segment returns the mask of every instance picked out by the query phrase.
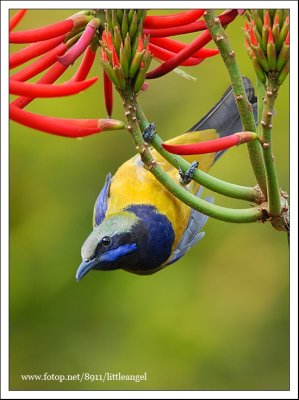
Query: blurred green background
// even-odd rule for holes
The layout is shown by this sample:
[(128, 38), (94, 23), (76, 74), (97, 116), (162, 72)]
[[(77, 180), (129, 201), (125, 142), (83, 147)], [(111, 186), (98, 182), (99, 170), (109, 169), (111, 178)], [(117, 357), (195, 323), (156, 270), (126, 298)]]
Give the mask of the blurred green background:
[[(287, 390), (289, 386), (289, 253), (286, 235), (275, 231), (270, 224), (231, 224), (209, 219), (205, 238), (180, 261), (152, 276), (136, 276), (123, 271), (90, 273), (78, 284), (74, 275), (80, 262), (80, 248), (92, 227), (91, 222), (94, 202), (108, 172), (114, 173), (119, 165), (134, 154), (134, 147), (126, 131), (109, 132), (77, 140), (57, 137), (32, 130), (12, 122), (10, 129), (10, 390), (146, 390)], [(139, 97), (149, 120), (156, 122), (159, 132), (164, 139), (183, 133), (211, 108), (229, 85), (229, 78), (219, 57), (214, 57), (195, 67), (184, 69), (197, 78), (196, 82), (185, 80), (174, 73), (150, 82), (150, 89)], [(79, 95), (59, 99), (41, 99), (30, 104), (26, 109), (45, 115), (85, 118), (105, 117), (101, 78), (94, 86)], [(289, 80), (280, 89), (274, 121), (274, 149), (281, 188), (289, 190)], [(126, 382), (23, 382), (20, 374), (74, 374), (85, 372), (100, 374), (105, 372), (135, 374), (147, 373), (147, 381), (138, 383)], [(213, 167), (212, 174), (225, 180), (246, 185), (255, 185), (245, 145), (231, 150)], [(242, 73), (256, 81), (243, 45), (242, 16), (226, 29), (238, 58)], [(35, 10), (27, 13), (17, 29), (27, 29), (55, 22), (72, 14), (75, 10)], [(216, 203), (226, 206), (249, 207), (247, 203), (214, 195)], [(115, 92), (114, 117), (123, 119), (122, 105)], [(95, 63), (90, 76), (101, 75), (99, 63)], [(76, 69), (77, 62), (60, 81), (67, 80)], [(21, 48), (13, 45), (12, 51)]]

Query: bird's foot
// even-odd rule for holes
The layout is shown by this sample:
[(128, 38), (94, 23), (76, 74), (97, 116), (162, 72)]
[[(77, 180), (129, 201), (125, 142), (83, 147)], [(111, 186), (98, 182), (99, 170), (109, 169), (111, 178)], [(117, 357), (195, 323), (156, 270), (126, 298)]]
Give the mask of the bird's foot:
[(156, 126), (154, 122), (153, 123), (149, 123), (149, 124), (144, 130), (142, 134), (143, 138), (143, 139), (146, 143), (150, 143), (151, 142), (153, 138), (156, 133)]
[(179, 167), (180, 183), (183, 185), (188, 185), (191, 181), (193, 178), (195, 170), (197, 169), (199, 164), (198, 161), (193, 161), (189, 169), (184, 173), (180, 167)]

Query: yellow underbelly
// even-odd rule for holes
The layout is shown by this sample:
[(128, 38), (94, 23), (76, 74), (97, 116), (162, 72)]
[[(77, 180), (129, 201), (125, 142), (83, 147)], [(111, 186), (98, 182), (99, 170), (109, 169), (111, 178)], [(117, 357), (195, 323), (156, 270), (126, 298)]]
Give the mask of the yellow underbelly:
[[(149, 171), (144, 168), (139, 155), (138, 155), (125, 162), (118, 170), (112, 180), (108, 204), (107, 215), (113, 214), (123, 209), (132, 204), (145, 204), (154, 206), (161, 213), (167, 216), (173, 227), (175, 235), (175, 240), (173, 246), (174, 250), (187, 227), (190, 217), (191, 209), (175, 197), (157, 181), (155, 177)], [(153, 149), (152, 154), (162, 168), (177, 182), (179, 182), (179, 175), (177, 170), (166, 161)], [(209, 169), (214, 160), (214, 154), (207, 154), (198, 156), (187, 156), (188, 161), (199, 160), (199, 168), (205, 171)], [(208, 140), (217, 137), (215, 132), (211, 131), (205, 131), (200, 138), (202, 140)], [(192, 181), (185, 189), (193, 193), (198, 191), (199, 185)], [(189, 141), (199, 141), (199, 132), (187, 133)], [(178, 143), (178, 139), (187, 142), (183, 135), (168, 142)]]

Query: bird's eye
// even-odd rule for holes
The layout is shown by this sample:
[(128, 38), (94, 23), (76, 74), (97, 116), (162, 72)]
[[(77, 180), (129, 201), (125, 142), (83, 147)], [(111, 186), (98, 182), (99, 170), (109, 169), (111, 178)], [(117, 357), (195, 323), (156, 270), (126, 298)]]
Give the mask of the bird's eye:
[(111, 244), (111, 238), (108, 236), (104, 236), (102, 239), (101, 244), (102, 242), (103, 246), (107, 247), (108, 246)]

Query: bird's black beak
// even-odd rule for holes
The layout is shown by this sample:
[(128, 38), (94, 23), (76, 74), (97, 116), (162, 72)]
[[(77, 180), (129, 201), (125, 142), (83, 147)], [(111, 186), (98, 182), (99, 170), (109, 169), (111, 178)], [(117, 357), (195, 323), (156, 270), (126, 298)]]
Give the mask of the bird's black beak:
[(136, 243), (132, 243), (128, 244), (122, 245), (114, 249), (108, 251), (90, 260), (84, 260), (80, 265), (77, 271), (76, 276), (76, 280), (78, 281), (92, 269), (105, 271), (110, 270), (114, 270), (119, 269), (128, 264), (131, 259), (131, 253), (134, 257), (135, 252), (136, 254), (137, 247)]
[(76, 280), (78, 281), (84, 276), (99, 263), (99, 259), (95, 258), (91, 260), (82, 261), (82, 262), (78, 268), (76, 274)]

